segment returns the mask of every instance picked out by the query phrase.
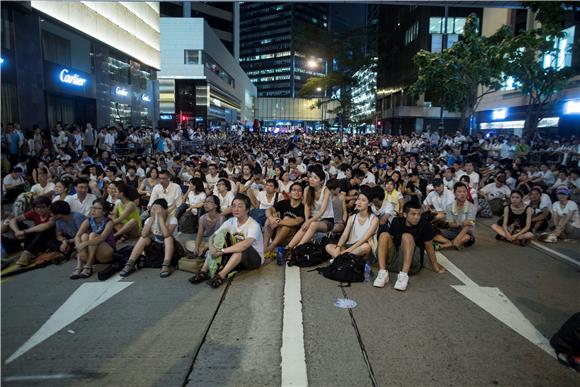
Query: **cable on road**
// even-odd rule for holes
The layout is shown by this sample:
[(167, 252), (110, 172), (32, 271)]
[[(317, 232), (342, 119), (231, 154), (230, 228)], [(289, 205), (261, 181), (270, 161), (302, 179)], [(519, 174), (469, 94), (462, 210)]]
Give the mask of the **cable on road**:
[[(358, 342), (368, 371), (371, 382), (373, 387), (378, 387), (378, 384), (367, 352), (355, 318), (351, 308), (348, 308), (348, 312), (350, 316), (352, 325), (355, 331)], [(344, 287), (340, 287), (342, 291), (344, 298), (348, 298), (347, 294)]]
[(229, 289), (230, 285), (234, 278), (232, 277), (228, 279), (228, 280), (225, 288), (220, 299), (216, 308), (209, 322), (206, 327), (201, 341), (196, 350), (194, 355), (190, 366), (186, 374), (183, 382), (182, 387), (186, 386), (190, 380), (190, 375), (192, 374), (193, 370), (195, 364), (199, 354), (205, 342), (210, 329), (216, 317)]

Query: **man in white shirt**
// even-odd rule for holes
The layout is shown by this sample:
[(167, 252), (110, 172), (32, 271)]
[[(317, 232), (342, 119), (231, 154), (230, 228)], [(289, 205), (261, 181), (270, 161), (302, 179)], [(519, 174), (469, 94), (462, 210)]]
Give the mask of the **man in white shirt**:
[(495, 182), (488, 184), (480, 190), (479, 195), (484, 198), (488, 201), (494, 214), (500, 216), (503, 214), (503, 206), (506, 199), (511, 195), (511, 191), (509, 187), (505, 184), (506, 180), (506, 176), (504, 174), (500, 174), (496, 177)]
[(437, 223), (445, 221), (447, 207), (453, 203), (455, 199), (453, 192), (446, 188), (442, 180), (440, 179), (436, 179), (432, 182), (434, 189), (428, 194), (423, 203), (425, 210), (431, 214), (431, 223)]
[(94, 194), (88, 193), (89, 187), (88, 180), (84, 178), (80, 178), (75, 181), (76, 194), (67, 196), (65, 200), (71, 206), (71, 211), (80, 213), (87, 217), (91, 216), (91, 208), (94, 202), (97, 198)]
[(168, 208), (168, 212), (170, 215), (174, 215), (177, 209), (182, 203), (182, 191), (179, 185), (170, 181), (170, 173), (166, 170), (159, 171), (159, 183), (153, 187), (148, 206), (149, 210), (157, 198), (158, 199), (162, 198), (167, 201)]
[(38, 183), (32, 186), (30, 190), (34, 198), (41, 196), (47, 196), (51, 200), (55, 189), (55, 184), (51, 182), (48, 182), (48, 175), (42, 172), (37, 175)]
[(373, 187), (376, 183), (376, 179), (374, 175), (369, 171), (369, 167), (368, 162), (364, 161), (359, 164), (359, 168), (365, 173), (365, 176), (361, 184), (363, 185), (367, 185), (371, 187)]
[(473, 189), (478, 190), (479, 186), (480, 177), (478, 173), (474, 171), (473, 163), (471, 161), (467, 161), (464, 166), (465, 170), (465, 174), (469, 177), (470, 181), (470, 185), (471, 185)]
[(2, 186), (4, 199), (10, 202), (16, 199), (20, 193), (24, 192), (25, 181), (22, 175), (22, 169), (19, 167), (14, 167), (12, 172), (4, 177)]
[(212, 191), (219, 180), (219, 175), (217, 171), (217, 167), (216, 164), (211, 164), (207, 167), (209, 172), (206, 176), (206, 183), (207, 181), (209, 191)]
[[(230, 272), (235, 269), (246, 270), (251, 270), (259, 268), (263, 264), (264, 258), (263, 236), (260, 227), (256, 221), (249, 216), (251, 205), (250, 199), (244, 194), (237, 194), (232, 204), (232, 213), (233, 217), (223, 223), (217, 231), (211, 236), (208, 244), (209, 250), (209, 254), (213, 257), (217, 257), (231, 255), (223, 268), (210, 279), (208, 274), (209, 270), (209, 263), (207, 259), (199, 273), (195, 274), (189, 281), (192, 283), (200, 283), (206, 281), (214, 288), (219, 287), (225, 280)], [(216, 247), (214, 238), (228, 232), (238, 241), (232, 246), (223, 248)]]

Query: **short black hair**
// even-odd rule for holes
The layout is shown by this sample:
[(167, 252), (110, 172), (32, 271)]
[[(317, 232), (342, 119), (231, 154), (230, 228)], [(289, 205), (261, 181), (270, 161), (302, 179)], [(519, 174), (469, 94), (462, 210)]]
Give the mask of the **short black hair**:
[(412, 209), (421, 209), (421, 207), (419, 203), (415, 201), (409, 201), (405, 203), (403, 207), (403, 213), (407, 213)]
[(35, 199), (34, 199), (32, 203), (32, 207), (35, 207), (40, 205), (43, 206), (49, 207), (51, 203), (51, 201), (48, 197), (44, 196), (40, 196)]
[(158, 205), (162, 207), (163, 209), (167, 210), (168, 208), (168, 204), (166, 200), (167, 199), (161, 198), (157, 199), (152, 203), (152, 207), (154, 205)]
[(385, 192), (383, 188), (377, 185), (372, 188), (373, 192), (373, 199), (375, 199), (375, 198), (381, 201), (383, 201), (385, 197)]
[(51, 211), (53, 215), (68, 215), (71, 213), (71, 209), (69, 203), (63, 200), (59, 200), (54, 202), (50, 205), (50, 211)]
[(248, 196), (244, 194), (240, 193), (237, 193), (232, 202), (236, 200), (240, 200), (240, 201), (244, 202), (245, 208), (249, 211), (251, 208), (251, 202)]

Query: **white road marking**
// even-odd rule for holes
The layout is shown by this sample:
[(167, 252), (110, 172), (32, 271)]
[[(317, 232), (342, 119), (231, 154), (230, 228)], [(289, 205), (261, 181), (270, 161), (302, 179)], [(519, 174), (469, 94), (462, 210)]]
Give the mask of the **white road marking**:
[(301, 288), (300, 269), (297, 267), (285, 267), (284, 305), (283, 314), (283, 325), (281, 355), (281, 386), (297, 386), (304, 387), (308, 386), (307, 370), (306, 366), (304, 342), (303, 327), (303, 319), (301, 297)]
[(52, 375), (41, 375), (19, 376), (11, 376), (2, 378), (2, 382), (13, 382), (34, 381), (46, 380), (65, 379), (76, 379), (85, 378), (85, 375), (75, 374), (56, 374)]
[(531, 241), (531, 244), (541, 249), (562, 259), (572, 264), (577, 267), (580, 267), (580, 262), (569, 257), (564, 254), (563, 254), (540, 243), (535, 241)]
[(118, 282), (123, 278), (117, 275), (104, 282), (91, 282), (81, 285), (65, 302), (58, 310), (53, 313), (50, 317), (31, 338), (24, 343), (20, 348), (5, 361), (5, 365), (10, 363), (25, 353), (50, 337), (96, 307), (126, 288), (134, 282)]
[(480, 287), (443, 255), (437, 251), (437, 261), (465, 285), (451, 285), (454, 289), (510, 328), (550, 355), (555, 358), (556, 356), (548, 341), (521, 312), (498, 288), (486, 287)]

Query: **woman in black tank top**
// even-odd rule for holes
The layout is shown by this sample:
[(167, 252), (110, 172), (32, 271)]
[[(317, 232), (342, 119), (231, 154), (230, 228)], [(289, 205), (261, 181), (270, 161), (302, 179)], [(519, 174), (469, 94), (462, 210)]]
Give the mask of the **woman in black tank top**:
[(498, 220), (497, 224), (492, 225), (491, 227), (496, 233), (496, 239), (511, 242), (523, 246), (535, 235), (530, 231), (532, 216), (532, 208), (523, 204), (523, 194), (519, 191), (512, 191), (510, 198), (510, 205), (504, 207), (503, 216)]

